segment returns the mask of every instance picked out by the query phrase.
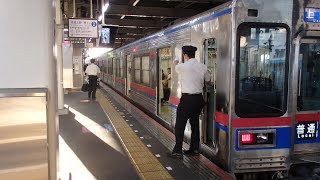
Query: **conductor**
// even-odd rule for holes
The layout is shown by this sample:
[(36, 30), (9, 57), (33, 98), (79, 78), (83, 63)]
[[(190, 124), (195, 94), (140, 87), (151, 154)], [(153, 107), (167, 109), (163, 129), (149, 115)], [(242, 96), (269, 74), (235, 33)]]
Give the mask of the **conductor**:
[[(205, 103), (202, 94), (203, 89), (205, 80), (206, 82), (210, 82), (210, 74), (208, 73), (207, 66), (199, 62), (195, 58), (195, 53), (197, 48), (193, 46), (183, 46), (182, 50), (185, 63), (178, 64), (177, 59), (175, 62), (176, 66), (175, 67), (176, 72), (179, 74), (181, 85), (181, 89), (182, 95), (177, 110), (175, 129), (175, 133), (176, 143), (173, 150), (169, 155), (174, 158), (183, 158), (183, 153), (187, 155), (199, 155), (200, 142), (199, 133), (199, 116)], [(183, 138), (186, 124), (189, 118), (191, 126), (191, 141), (189, 150), (182, 152)]]

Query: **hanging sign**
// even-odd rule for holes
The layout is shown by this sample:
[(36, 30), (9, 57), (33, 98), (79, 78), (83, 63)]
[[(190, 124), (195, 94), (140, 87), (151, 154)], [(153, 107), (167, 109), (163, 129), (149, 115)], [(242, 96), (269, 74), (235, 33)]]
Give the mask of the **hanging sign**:
[(72, 38), (98, 38), (98, 21), (95, 19), (69, 19), (69, 37)]

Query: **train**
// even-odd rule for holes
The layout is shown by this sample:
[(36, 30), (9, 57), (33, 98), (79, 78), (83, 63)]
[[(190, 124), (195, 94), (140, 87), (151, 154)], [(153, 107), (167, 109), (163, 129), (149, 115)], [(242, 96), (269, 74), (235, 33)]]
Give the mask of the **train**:
[[(178, 75), (175, 71), (173, 60), (182, 58), (182, 46), (189, 45), (197, 47), (196, 58), (199, 62), (206, 64), (211, 75), (211, 83), (204, 88), (203, 93), (206, 104), (200, 117), (201, 153), (224, 169), (240, 179), (260, 179), (267, 174), (278, 179), (289, 176), (289, 171), (292, 167), (311, 162), (320, 163), (320, 155), (320, 52), (320, 0), (233, 0), (172, 25), (158, 32), (106, 53), (97, 58), (102, 71), (100, 79), (105, 83), (149, 113), (160, 119), (160, 123), (174, 132), (177, 105), (181, 96), (181, 86)], [(191, 129), (188, 122), (185, 132), (186, 142), (190, 141)], [(162, 84), (169, 73), (171, 77), (167, 85)]]

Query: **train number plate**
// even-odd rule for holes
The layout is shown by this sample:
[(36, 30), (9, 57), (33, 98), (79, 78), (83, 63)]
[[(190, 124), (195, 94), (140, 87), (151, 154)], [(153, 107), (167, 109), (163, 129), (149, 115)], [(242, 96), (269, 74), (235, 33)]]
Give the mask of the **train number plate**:
[(318, 134), (318, 122), (314, 121), (315, 122), (309, 121), (311, 122), (298, 122), (296, 125), (296, 136), (298, 140), (307, 140), (316, 139)]

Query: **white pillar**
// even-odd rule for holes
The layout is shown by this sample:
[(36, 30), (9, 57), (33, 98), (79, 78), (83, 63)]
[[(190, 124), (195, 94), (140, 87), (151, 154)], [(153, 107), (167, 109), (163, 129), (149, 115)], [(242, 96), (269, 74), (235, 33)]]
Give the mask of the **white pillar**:
[(59, 114), (66, 114), (68, 113), (67, 109), (64, 108), (64, 103), (63, 76), (63, 49), (62, 45), (63, 41), (63, 33), (64, 27), (62, 18), (62, 14), (60, 4), (60, 0), (56, 0), (56, 41), (57, 65), (57, 75), (58, 99), (58, 106)]
[(54, 23), (54, 19), (57, 23), (61, 24), (62, 20), (62, 16), (56, 12), (56, 10), (60, 11), (61, 7), (60, 6), (60, 0), (47, 0), (49, 3), (49, 7), (53, 11), (50, 11), (47, 24), (49, 28), (50, 39), (48, 41), (48, 48), (49, 52), (53, 55), (51, 59), (49, 56), (48, 71), (48, 87), (49, 91), (48, 96), (48, 137), (48, 143), (49, 155), (48, 159), (49, 163), (49, 180), (58, 180), (59, 178), (58, 174), (59, 166), (59, 118), (58, 113), (57, 84), (57, 51), (52, 51), (53, 47), (57, 47), (57, 40), (53, 38), (56, 30)]

